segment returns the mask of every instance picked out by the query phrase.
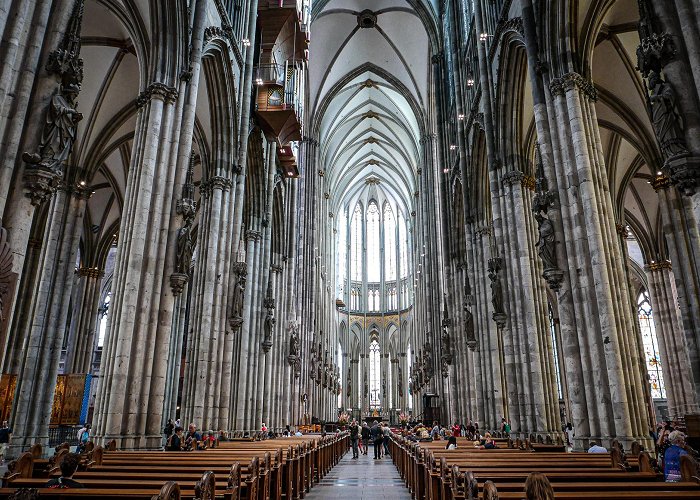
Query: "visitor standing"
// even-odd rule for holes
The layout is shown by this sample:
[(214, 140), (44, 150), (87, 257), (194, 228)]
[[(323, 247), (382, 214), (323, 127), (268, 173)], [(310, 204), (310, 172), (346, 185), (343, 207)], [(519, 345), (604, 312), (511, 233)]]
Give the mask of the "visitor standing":
[(389, 444), (391, 432), (391, 430), (388, 424), (389, 423), (384, 423), (382, 428), (383, 434), (383, 439), (384, 455), (388, 455), (389, 453)]
[(359, 457), (358, 443), (360, 430), (356, 420), (353, 420), (350, 426), (350, 437), (352, 446), (353, 454), (353, 459), (358, 459)]
[(361, 436), (363, 444), (363, 453), (367, 456), (371, 435), (371, 431), (367, 422), (364, 422), (362, 428), (361, 432)]
[(78, 442), (77, 450), (79, 454), (80, 453), (84, 452), (90, 436), (90, 428), (91, 428), (90, 424), (85, 424), (78, 432), (77, 436)]
[(664, 457), (664, 476), (666, 482), (676, 482), (681, 481), (681, 456), (689, 454), (683, 447), (685, 443), (685, 435), (680, 431), (675, 430), (669, 434), (669, 438), (670, 446), (665, 450)]
[(371, 436), (374, 446), (374, 459), (381, 459), (381, 449), (383, 441), (383, 434), (382, 430), (377, 421), (375, 421), (371, 429), (370, 428)]

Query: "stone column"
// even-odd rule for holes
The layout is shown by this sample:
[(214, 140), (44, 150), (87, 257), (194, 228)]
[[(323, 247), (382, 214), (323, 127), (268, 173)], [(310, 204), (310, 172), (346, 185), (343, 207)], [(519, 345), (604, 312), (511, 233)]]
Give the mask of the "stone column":
[[(648, 444), (646, 408), (644, 397), (642, 368), (636, 347), (633, 311), (616, 229), (594, 105), (595, 90), (592, 84), (573, 72), (552, 81), (550, 87), (557, 113), (551, 117), (558, 123), (559, 145), (565, 167), (557, 170), (560, 203), (567, 208), (566, 237), (574, 245), (569, 254), (569, 276), (577, 276), (578, 286), (573, 289), (575, 297), (579, 350), (575, 357), (581, 356), (586, 380), (587, 415), (574, 412), (578, 447), (590, 437), (608, 439), (615, 437), (628, 446), (634, 439)], [(599, 405), (601, 389), (610, 405)], [(588, 436), (582, 425), (586, 420), (592, 434)]]
[(673, 271), (670, 262), (663, 261), (650, 264), (645, 267), (649, 284), (649, 289), (655, 328), (659, 344), (661, 359), (662, 369), (666, 383), (666, 395), (668, 400), (670, 416), (679, 417), (700, 412), (697, 401), (686, 343), (682, 331), (682, 327)]
[(126, 449), (159, 447), (161, 443), (161, 423), (174, 300), (168, 281), (174, 267), (174, 251), (168, 252), (169, 247), (174, 248), (176, 234), (167, 227), (174, 209), (175, 170), (172, 165), (177, 152), (179, 118), (182, 114), (183, 99), (176, 101), (179, 91), (160, 82), (153, 82), (139, 97), (140, 111), (137, 118), (134, 148), (128, 177), (114, 273), (112, 310), (108, 322), (108, 332), (103, 353), (103, 373), (95, 407), (95, 433), (98, 441), (105, 442), (115, 438), (118, 448)]
[(183, 390), (182, 413), (185, 422), (195, 422), (199, 428), (207, 430), (223, 428), (219, 419), (221, 407), (220, 388), (225, 337), (227, 291), (223, 286), (229, 282), (224, 277), (224, 267), (227, 257), (231, 254), (225, 226), (230, 222), (226, 217), (227, 200), (233, 183), (228, 177), (214, 176), (204, 181), (200, 187), (201, 203), (197, 258), (192, 284), (193, 289), (192, 332), (188, 339), (188, 355), (185, 374), (185, 386)]
[(96, 267), (89, 268), (83, 267), (75, 271), (79, 278), (79, 289), (80, 293), (77, 297), (78, 301), (75, 308), (75, 334), (72, 342), (68, 347), (68, 356), (65, 373), (90, 373), (96, 340), (97, 320), (104, 271)]
[(40, 270), (35, 285), (30, 314), (27, 324), (22, 326), (25, 342), (19, 367), (12, 419), (14, 432), (9, 455), (16, 456), (35, 442), (48, 447), (48, 430), (56, 383), (61, 349), (66, 328), (73, 281), (74, 264), (76, 260), (87, 196), (86, 189), (81, 186), (62, 183), (51, 200), (40, 260)]

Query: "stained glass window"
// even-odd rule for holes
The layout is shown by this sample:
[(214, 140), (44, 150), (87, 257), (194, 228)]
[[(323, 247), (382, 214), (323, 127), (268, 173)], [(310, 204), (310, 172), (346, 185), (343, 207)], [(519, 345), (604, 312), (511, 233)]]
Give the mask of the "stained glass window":
[(98, 310), (99, 323), (98, 330), (98, 348), (103, 348), (106, 333), (110, 302), (111, 302), (111, 292), (108, 292), (105, 297), (103, 303)]
[(347, 215), (344, 209), (339, 216), (339, 219), (337, 229), (337, 256), (338, 254), (337, 265), (337, 298), (344, 299), (346, 283), (346, 278), (347, 254), (348, 250), (347, 243)]
[(665, 388), (660, 357), (658, 347), (658, 341), (655, 330), (653, 318), (653, 314), (648, 292), (643, 289), (638, 298), (638, 316), (643, 343), (644, 348), (645, 360), (651, 391), (652, 398), (657, 399), (661, 399), (665, 398)]
[(558, 396), (559, 400), (563, 399), (562, 385), (561, 378), (559, 361), (558, 346), (555, 322), (551, 303), (548, 302), (548, 313), (550, 329), (550, 333), (552, 345), (557, 388)]
[(396, 279), (396, 222), (394, 218), (393, 212), (389, 203), (385, 203), (384, 210), (385, 256), (385, 281), (392, 281)]
[(380, 249), (380, 214), (376, 202), (371, 202), (368, 207), (367, 212), (367, 280), (371, 283), (376, 283), (380, 281), (380, 270), (381, 266)]
[(362, 234), (362, 219), (363, 217), (361, 205), (358, 203), (355, 208), (351, 224), (352, 246), (352, 260), (351, 279), (354, 281), (362, 281), (362, 243), (363, 239)]
[(370, 407), (380, 407), (380, 347), (377, 341), (373, 340), (370, 345)]
[(400, 277), (405, 278), (408, 274), (408, 262), (407, 239), (406, 221), (402, 213), (400, 211), (398, 216), (399, 236), (399, 255)]

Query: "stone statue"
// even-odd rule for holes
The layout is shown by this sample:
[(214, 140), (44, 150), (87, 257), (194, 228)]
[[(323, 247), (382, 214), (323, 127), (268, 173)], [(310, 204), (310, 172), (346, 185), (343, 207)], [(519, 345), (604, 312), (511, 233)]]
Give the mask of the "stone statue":
[(242, 318), (243, 314), (243, 305), (245, 293), (246, 274), (243, 271), (242, 273), (238, 273), (238, 277), (233, 292), (232, 304), (232, 308), (231, 313), (233, 318)]
[(404, 396), (403, 389), (403, 380), (402, 369), (400, 365), (397, 368), (397, 386), (399, 398)]
[(542, 260), (545, 269), (557, 269), (556, 254), (556, 246), (554, 226), (550, 219), (536, 212), (535, 217), (538, 223), (539, 238), (536, 244), (538, 254)]
[(37, 153), (24, 152), (23, 157), (24, 161), (51, 171), (58, 175), (62, 175), (64, 162), (68, 159), (76, 137), (77, 125), (84, 116), (76, 110), (76, 104), (75, 100), (80, 90), (79, 86), (74, 84), (60, 85), (59, 89), (53, 97), (48, 110), (39, 148)]
[(289, 350), (288, 356), (293, 356), (295, 357), (299, 355), (299, 345), (298, 326), (295, 320), (289, 320), (288, 330), (290, 331)]
[(348, 367), (347, 382), (347, 395), (349, 399), (352, 395), (352, 374), (351, 369), (352, 368)]
[(367, 371), (365, 371), (364, 374), (364, 394), (368, 395), (369, 397), (369, 388), (367, 375)]
[(268, 309), (268, 311), (264, 321), (264, 333), (263, 348), (264, 352), (268, 352), (272, 344), (272, 338), (274, 326), (276, 324), (276, 320), (273, 313), (273, 309)]
[(666, 159), (688, 154), (685, 144), (682, 121), (677, 109), (675, 92), (669, 83), (665, 82), (657, 72), (649, 71), (650, 108), (653, 126), (663, 154)]
[(184, 223), (183, 227), (178, 230), (176, 255), (175, 272), (178, 273), (189, 276), (193, 253), (193, 244), (191, 234), (191, 230), (194, 218), (194, 209), (191, 209), (184, 212), (183, 211)]
[(477, 342), (476, 339), (474, 327), (474, 320), (473, 315), (470, 310), (468, 305), (465, 302), (464, 311), (464, 323), (466, 342), (469, 349), (473, 351), (476, 347)]
[(386, 398), (387, 392), (386, 379), (383, 379), (382, 382), (382, 397), (385, 398)]

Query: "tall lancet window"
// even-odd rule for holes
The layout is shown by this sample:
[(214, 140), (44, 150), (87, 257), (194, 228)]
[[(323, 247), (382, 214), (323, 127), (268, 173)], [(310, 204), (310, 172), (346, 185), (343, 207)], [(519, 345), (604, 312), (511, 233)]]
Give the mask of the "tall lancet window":
[(371, 283), (376, 283), (380, 281), (380, 270), (381, 266), (380, 251), (380, 214), (376, 202), (372, 201), (369, 205), (367, 211), (367, 280)]
[(638, 318), (643, 342), (645, 357), (645, 363), (649, 379), (651, 394), (653, 399), (662, 399), (666, 397), (665, 388), (660, 357), (658, 347), (658, 341), (653, 320), (653, 312), (647, 290), (643, 290), (638, 297)]
[(342, 401), (343, 395), (343, 389), (345, 386), (343, 383), (344, 371), (343, 362), (342, 347), (339, 341), (337, 348), (337, 360), (336, 364), (339, 369), (341, 390), (337, 397), (338, 409), (343, 407)]
[(354, 210), (351, 225), (352, 243), (351, 254), (352, 252), (351, 277), (352, 281), (362, 281), (362, 243), (363, 239), (362, 232), (362, 223), (363, 215), (361, 206), (358, 202)]
[[(410, 374), (412, 369), (412, 362), (413, 356), (411, 346), (409, 342), (407, 349), (406, 357), (407, 361), (407, 373)], [(406, 389), (407, 398), (406, 398), (408, 409), (411, 410), (413, 409), (413, 395)]]
[(385, 241), (385, 281), (393, 281), (397, 279), (396, 264), (396, 223), (393, 212), (389, 203), (385, 203), (383, 212)]
[(339, 215), (338, 220), (339, 220), (337, 228), (337, 267), (336, 271), (337, 281), (337, 298), (345, 300), (345, 296), (347, 272), (347, 255), (348, 251), (347, 236), (347, 214), (345, 210), (342, 210)]
[(380, 370), (380, 346), (376, 339), (370, 343), (369, 356), (370, 380), (370, 408), (376, 408), (380, 407), (380, 393), (381, 389), (380, 378), (381, 377)]
[(400, 277), (403, 278), (407, 277), (408, 273), (408, 246), (406, 222), (403, 215), (400, 211), (398, 216), (399, 236), (399, 257)]

